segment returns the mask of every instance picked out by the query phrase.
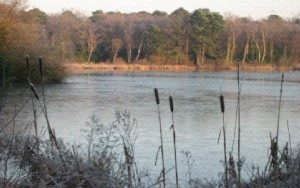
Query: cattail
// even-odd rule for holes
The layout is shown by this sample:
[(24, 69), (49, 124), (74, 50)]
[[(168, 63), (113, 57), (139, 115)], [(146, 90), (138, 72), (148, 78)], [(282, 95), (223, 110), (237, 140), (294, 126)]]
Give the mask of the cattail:
[(226, 140), (226, 127), (224, 117), (225, 107), (224, 100), (224, 96), (222, 95), (221, 94), (219, 98), (220, 100), (221, 110), (223, 117), (223, 130), (224, 146), (224, 158), (225, 174), (225, 187), (228, 188), (228, 170), (227, 157)]
[(43, 75), (43, 63), (41, 55), (38, 60), (39, 62), (39, 66), (40, 74)]
[(174, 108), (173, 99), (171, 95), (169, 97), (170, 109), (172, 113), (174, 110)]
[(37, 99), (38, 101), (39, 99), (39, 98), (34, 85), (32, 84), (34, 83), (30, 83), (30, 88), (31, 90), (34, 94)]
[(162, 169), (163, 183), (163, 187), (165, 188), (166, 186), (165, 169), (164, 153), (163, 144), (163, 143), (162, 126), (160, 112), (159, 105), (160, 103), (159, 98), (158, 89), (155, 87), (154, 91), (156, 103), (157, 105), (157, 109), (159, 122), (160, 134), (160, 138), (161, 144), (159, 148), (160, 148), (162, 161)]
[(220, 97), (221, 111), (223, 114), (225, 111), (225, 106), (224, 101), (224, 97), (222, 94)]
[(284, 74), (282, 74), (281, 84), (281, 88), (280, 92), (282, 95), (282, 84), (284, 81)]
[(177, 157), (176, 138), (175, 130), (174, 119), (174, 109), (173, 98), (170, 93), (169, 99), (170, 107), (170, 108), (172, 120), (172, 124), (171, 129), (173, 129), (173, 137), (174, 151), (175, 167), (175, 172), (176, 184), (176, 188), (179, 188), (178, 174), (177, 161)]
[(154, 90), (156, 103), (157, 105), (160, 104), (160, 103), (159, 97), (158, 90), (156, 87)]
[(29, 74), (30, 70), (29, 57), (29, 55), (27, 55), (25, 59), (26, 67), (27, 74)]

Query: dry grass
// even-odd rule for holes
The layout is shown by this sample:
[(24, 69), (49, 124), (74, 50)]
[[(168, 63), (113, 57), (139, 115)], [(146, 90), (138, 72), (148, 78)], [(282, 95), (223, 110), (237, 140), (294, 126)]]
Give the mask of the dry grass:
[[(133, 64), (128, 64), (120, 61), (113, 64), (108, 62), (102, 63), (91, 63), (85, 62), (81, 63), (73, 62), (67, 62), (63, 63), (65, 68), (68, 73), (81, 73), (90, 72), (113, 71), (167, 71), (178, 72), (195, 71), (199, 70), (200, 71), (220, 71), (224, 70), (235, 71), (237, 67), (229, 65), (222, 65), (218, 63), (209, 63), (201, 65), (199, 69), (192, 64), (151, 64), (147, 62), (140, 62)], [(241, 70), (249, 72), (266, 72), (283, 71), (287, 71), (296, 69), (296, 67), (292, 67), (284, 66), (280, 67), (271, 65), (261, 65), (245, 64), (241, 64)]]
[(91, 63), (79, 63), (81, 64), (75, 63), (66, 63), (65, 65), (67, 72), (72, 73), (77, 73), (89, 71), (117, 70), (124, 71), (133, 71), (131, 70), (138, 71), (153, 71), (151, 70), (160, 71), (174, 71), (178, 72), (185, 71), (193, 71), (197, 69), (192, 65), (160, 65), (140, 64), (132, 64), (118, 63), (114, 64), (108, 63), (97, 63), (99, 64)]

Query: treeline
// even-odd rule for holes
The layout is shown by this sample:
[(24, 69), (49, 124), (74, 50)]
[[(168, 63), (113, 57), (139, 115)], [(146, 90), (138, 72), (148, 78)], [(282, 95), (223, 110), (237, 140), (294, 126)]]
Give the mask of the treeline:
[(46, 82), (55, 82), (60, 81), (64, 74), (63, 67), (59, 63), (62, 59), (57, 56), (55, 52), (59, 50), (56, 46), (49, 44), (49, 36), (50, 30), (48, 30), (50, 17), (43, 12), (37, 9), (26, 11), (25, 10), (26, 5), (23, 0), (0, 0), (0, 75), (0, 85), (4, 85), (8, 82), (27, 82), (26, 75), (25, 56), (29, 54), (30, 60), (30, 67), (32, 80), (38, 80), (35, 78), (39, 78), (37, 61), (39, 56), (43, 56), (44, 61), (46, 62), (44, 66), (44, 71), (46, 75)]
[(170, 14), (160, 11), (156, 11), (152, 13), (144, 12), (125, 14), (118, 12), (104, 12), (100, 10), (93, 12), (92, 16), (88, 17), (79, 13), (70, 11), (64, 11), (60, 14), (48, 15), (39, 9), (25, 10), (22, 1), (18, 0), (2, 1), (0, 5), (0, 50), (2, 59), (16, 59), (20, 57), (24, 58), (25, 53), (34, 56), (45, 53), (47, 57), (56, 61), (81, 61), (110, 62), (123, 61), (129, 63), (143, 62), (156, 63), (171, 63), (176, 64), (193, 63), (198, 66), (204, 63), (216, 62), (230, 65), (232, 63), (238, 61), (256, 64), (288, 64), (299, 62), (300, 56), (300, 18), (286, 20), (277, 15), (272, 15), (259, 21), (248, 18), (230, 16), (224, 17), (218, 13), (205, 9), (198, 9), (192, 12), (179, 8)]

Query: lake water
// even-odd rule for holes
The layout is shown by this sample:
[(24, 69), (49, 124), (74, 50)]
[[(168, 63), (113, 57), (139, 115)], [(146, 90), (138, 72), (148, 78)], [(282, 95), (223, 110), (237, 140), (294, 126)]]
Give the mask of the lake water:
[[(159, 90), (161, 103), (160, 107), (161, 111), (167, 169), (173, 168), (173, 152), (172, 131), (170, 131), (171, 119), (169, 108), (168, 98), (170, 91), (174, 99), (175, 111), (175, 123), (177, 138), (179, 169), (179, 178), (184, 181), (187, 177), (187, 167), (184, 155), (178, 152), (182, 150), (190, 150), (194, 161), (192, 167), (192, 177), (198, 177), (202, 179), (216, 179), (222, 170), (223, 148), (222, 140), (217, 143), (219, 133), (222, 123), (222, 115), (220, 111), (219, 97), (220, 93), (224, 94), (226, 107), (225, 118), (227, 129), (228, 150), (230, 150), (233, 138), (237, 98), (237, 84), (235, 72), (189, 72), (185, 73), (131, 72), (124, 73), (112, 72), (105, 72), (92, 74), (78, 74), (69, 76), (60, 84), (46, 86), (46, 93), (48, 101), (48, 111), (51, 124), (55, 131), (57, 136), (64, 138), (67, 143), (84, 142), (81, 130), (92, 115), (96, 115), (104, 125), (112, 122), (116, 111), (128, 110), (138, 123), (136, 146), (136, 158), (138, 165), (141, 169), (148, 168), (152, 174), (159, 174), (159, 166), (154, 166), (157, 149), (160, 144), (159, 135), (159, 128), (157, 112), (153, 89), (155, 84)], [(246, 159), (242, 175), (247, 179), (247, 168), (253, 163), (263, 168), (268, 158), (268, 149), (270, 144), (269, 133), (275, 134), (277, 122), (278, 107), (281, 73), (241, 73), (242, 81), (241, 110), (241, 153)], [(287, 120), (289, 121), (292, 146), (296, 147), (300, 141), (300, 72), (285, 73), (285, 80), (283, 90), (280, 127), (280, 145), (283, 146), (288, 139)], [(25, 87), (14, 87), (8, 100), (9, 104), (19, 104), (31, 95)], [(19, 113), (18, 119), (23, 122), (30, 120), (32, 115), (29, 107)], [(173, 170), (169, 175), (169, 179), (174, 182)], [(45, 120), (41, 117), (39, 125)], [(234, 153), (236, 154), (237, 148), (235, 144)]]

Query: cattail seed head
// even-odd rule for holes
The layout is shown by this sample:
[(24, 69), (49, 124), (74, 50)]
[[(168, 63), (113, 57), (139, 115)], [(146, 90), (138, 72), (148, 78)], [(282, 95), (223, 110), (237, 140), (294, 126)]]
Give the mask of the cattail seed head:
[(156, 103), (157, 105), (160, 104), (160, 103), (159, 97), (158, 90), (156, 87), (154, 90)]
[(39, 99), (39, 97), (37, 93), (34, 85), (32, 84), (34, 83), (30, 83), (30, 88), (31, 90), (34, 94), (37, 99), (38, 101)]
[(39, 60), (39, 66), (40, 74), (43, 75), (43, 64), (42, 57), (39, 57), (38, 62)]
[(225, 111), (225, 106), (224, 101), (224, 97), (222, 94), (220, 97), (221, 111), (223, 114)]
[(170, 108), (171, 112), (175, 111), (174, 110), (173, 98), (170, 94), (169, 98)]

